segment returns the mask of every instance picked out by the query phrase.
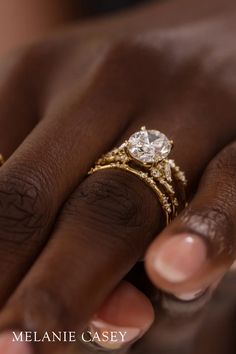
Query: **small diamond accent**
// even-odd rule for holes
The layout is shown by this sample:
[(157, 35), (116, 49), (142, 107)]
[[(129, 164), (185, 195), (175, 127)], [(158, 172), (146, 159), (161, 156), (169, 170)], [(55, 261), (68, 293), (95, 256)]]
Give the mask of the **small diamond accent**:
[(167, 137), (162, 133), (156, 130), (148, 130), (144, 129), (131, 135), (128, 141), (127, 148), (130, 155), (137, 160), (143, 163), (153, 163), (158, 162), (162, 160), (168, 156), (170, 152), (172, 147), (171, 143)]
[(172, 181), (171, 172), (171, 168), (169, 163), (166, 163), (164, 168), (165, 172), (165, 175), (168, 182), (171, 182)]

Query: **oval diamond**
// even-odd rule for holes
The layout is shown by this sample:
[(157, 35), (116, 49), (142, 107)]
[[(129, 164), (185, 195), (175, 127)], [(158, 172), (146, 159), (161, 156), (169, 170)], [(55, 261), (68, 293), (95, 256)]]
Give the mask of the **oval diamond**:
[(162, 160), (167, 157), (171, 150), (172, 145), (168, 138), (162, 133), (156, 130), (148, 130), (144, 129), (131, 135), (128, 141), (127, 149), (130, 155), (135, 159), (143, 163), (154, 163)]

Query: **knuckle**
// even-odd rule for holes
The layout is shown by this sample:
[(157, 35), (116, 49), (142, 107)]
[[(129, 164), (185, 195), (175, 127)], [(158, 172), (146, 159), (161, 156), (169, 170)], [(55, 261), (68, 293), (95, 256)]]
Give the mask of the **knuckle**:
[(138, 215), (138, 209), (137, 205), (130, 195), (130, 193), (121, 183), (115, 179), (107, 179), (93, 178), (93, 177), (81, 185), (67, 203), (64, 211), (76, 214), (78, 202), (83, 204), (87, 207), (90, 214), (96, 214), (97, 220), (101, 220), (103, 224), (111, 224), (115, 226), (135, 226), (138, 222), (137, 213)]
[(216, 177), (219, 173), (219, 171), (224, 172), (223, 174), (224, 176), (227, 172), (227, 175), (231, 176), (236, 177), (236, 142), (233, 142), (224, 148), (212, 161), (209, 166), (211, 172), (215, 173)]
[(74, 193), (67, 202), (63, 211), (63, 219), (68, 219), (68, 215), (79, 222), (80, 228), (83, 226), (89, 229), (93, 229), (99, 237), (99, 241), (112, 243), (113, 247), (116, 242), (123, 242), (127, 248), (135, 252), (134, 248), (143, 248), (143, 243), (147, 244), (153, 235), (158, 218), (158, 210), (150, 210), (155, 206), (156, 198), (146, 203), (144, 196), (146, 189), (141, 187), (135, 183), (142, 183), (135, 177), (129, 174), (125, 175), (123, 171), (116, 171), (112, 170), (97, 172), (85, 180)]
[[(136, 89), (141, 90), (143, 85), (146, 87), (142, 88), (147, 90), (147, 86), (153, 85), (153, 81), (159, 86), (160, 77), (160, 63), (165, 55), (158, 47), (158, 45), (155, 47), (151, 46), (148, 41), (137, 35), (134, 35), (127, 38), (119, 38), (108, 45), (108, 48), (101, 69), (103, 77), (107, 78), (111, 82), (115, 80), (116, 86), (120, 82), (123, 90), (129, 89), (135, 85)], [(141, 66), (143, 70), (139, 70)], [(149, 80), (151, 76), (152, 80)], [(142, 85), (139, 84), (142, 82)]]
[(214, 253), (216, 256), (225, 255), (231, 256), (234, 252), (235, 245), (234, 234), (234, 225), (233, 220), (225, 208), (223, 208), (219, 205), (216, 204), (208, 206), (199, 208), (194, 207), (190, 207), (184, 211), (180, 216), (181, 220), (185, 226), (192, 232), (197, 234), (203, 237), (209, 243), (210, 247), (214, 249)]
[[(101, 67), (101, 74), (105, 82), (109, 82), (111, 88), (113, 81), (116, 85), (114, 89), (117, 90), (121, 87), (123, 92), (128, 92), (130, 100), (134, 94), (134, 99), (140, 98), (147, 100), (146, 105), (154, 104), (156, 107), (157, 94), (164, 86), (168, 88), (168, 95), (176, 95), (176, 82), (187, 70), (188, 74), (186, 78), (186, 85), (193, 90), (193, 94), (199, 95), (198, 83), (199, 79), (204, 73), (203, 66), (200, 61), (196, 66), (196, 59), (188, 56), (181, 58), (183, 60), (173, 60), (174, 57), (179, 47), (166, 33), (164, 37), (159, 34), (154, 34), (147, 31), (145, 34), (133, 34), (125, 38), (119, 38), (110, 45), (106, 53), (106, 56)], [(185, 91), (178, 89), (178, 95), (182, 95)], [(152, 90), (155, 85), (156, 90)]]
[(33, 179), (23, 179), (20, 175), (12, 174), (9, 176), (1, 176), (0, 185), (0, 239), (10, 242), (22, 243), (32, 237), (37, 236), (42, 232), (49, 223), (49, 213), (48, 204), (45, 199), (45, 191), (43, 192), (39, 184)]
[[(109, 44), (107, 52), (107, 59), (112, 62), (124, 65), (128, 64), (130, 71), (133, 67), (140, 72), (140, 66), (139, 68), (140, 61), (147, 63), (152, 63), (156, 68), (157, 64), (155, 59), (165, 54), (165, 52), (162, 47), (160, 40), (157, 35), (155, 39), (155, 45), (153, 45), (153, 38), (149, 32), (144, 35), (138, 34), (133, 34), (129, 36), (123, 37), (121, 36)], [(129, 65), (132, 61), (132, 67)]]
[(220, 211), (221, 214), (225, 214), (228, 219), (228, 223), (232, 223), (235, 218), (236, 202), (235, 204), (236, 196), (236, 142), (235, 142), (225, 147), (211, 162), (210, 162), (202, 179), (200, 186), (204, 193), (211, 194), (213, 200)]
[(236, 246), (235, 233), (236, 224), (235, 219), (235, 207), (236, 185), (235, 181), (236, 175), (236, 143), (233, 142), (222, 150), (209, 164), (203, 177), (199, 187), (202, 197), (201, 203), (200, 207), (196, 199), (191, 206), (183, 212), (181, 217), (184, 224), (189, 226), (187, 227), (206, 238), (214, 252), (213, 253), (217, 256), (227, 257), (230, 261), (235, 255)]

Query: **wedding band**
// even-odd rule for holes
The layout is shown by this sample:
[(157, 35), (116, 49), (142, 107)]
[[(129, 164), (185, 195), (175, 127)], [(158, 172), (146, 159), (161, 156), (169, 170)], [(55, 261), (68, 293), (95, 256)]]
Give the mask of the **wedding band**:
[(167, 158), (171, 151), (173, 146), (173, 141), (169, 140), (164, 134), (157, 130), (147, 130), (144, 125), (140, 131), (134, 133), (120, 146), (101, 156), (94, 166), (88, 173), (91, 174), (101, 170), (114, 168), (126, 171), (135, 175), (147, 184), (155, 193), (165, 214), (167, 225), (186, 205), (185, 189), (187, 182), (184, 172), (176, 165), (174, 160)]

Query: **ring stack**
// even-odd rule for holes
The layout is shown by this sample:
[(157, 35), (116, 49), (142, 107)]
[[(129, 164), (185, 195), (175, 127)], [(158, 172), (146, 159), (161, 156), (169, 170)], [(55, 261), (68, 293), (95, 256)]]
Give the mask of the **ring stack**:
[(116, 148), (105, 154), (98, 160), (93, 168), (89, 171), (89, 175), (97, 171), (112, 168), (120, 169), (126, 171), (135, 175), (147, 184), (154, 191), (158, 198), (166, 217), (167, 225), (178, 213), (182, 209), (186, 206), (185, 189), (187, 183), (184, 172), (182, 172), (173, 159), (167, 158), (173, 147), (173, 141), (169, 140), (165, 135), (157, 130), (148, 130), (143, 126), (140, 131), (133, 133), (120, 147)]

